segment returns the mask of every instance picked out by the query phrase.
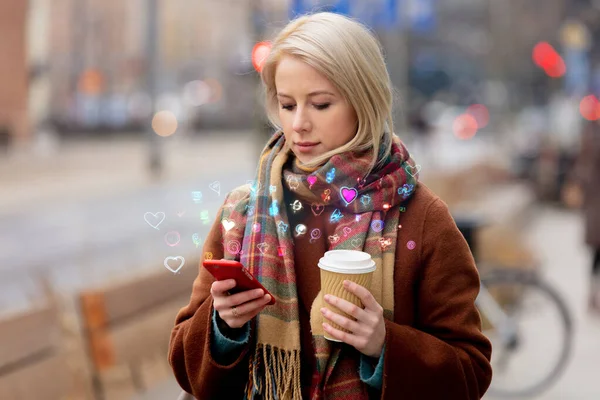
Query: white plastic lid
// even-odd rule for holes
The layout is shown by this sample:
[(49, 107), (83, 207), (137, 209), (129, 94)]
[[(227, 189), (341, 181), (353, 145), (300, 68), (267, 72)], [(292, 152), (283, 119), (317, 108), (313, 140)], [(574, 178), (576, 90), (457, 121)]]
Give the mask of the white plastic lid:
[(319, 268), (336, 273), (351, 274), (361, 274), (375, 271), (376, 265), (369, 254), (365, 252), (353, 250), (332, 250), (325, 253), (318, 263)]

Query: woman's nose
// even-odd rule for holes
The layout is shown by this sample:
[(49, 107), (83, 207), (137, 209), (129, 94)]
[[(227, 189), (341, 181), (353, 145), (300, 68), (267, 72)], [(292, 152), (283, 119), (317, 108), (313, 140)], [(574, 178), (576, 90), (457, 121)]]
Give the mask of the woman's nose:
[(307, 114), (304, 108), (299, 108), (298, 106), (295, 113), (292, 128), (298, 132), (309, 131), (311, 127), (311, 123)]

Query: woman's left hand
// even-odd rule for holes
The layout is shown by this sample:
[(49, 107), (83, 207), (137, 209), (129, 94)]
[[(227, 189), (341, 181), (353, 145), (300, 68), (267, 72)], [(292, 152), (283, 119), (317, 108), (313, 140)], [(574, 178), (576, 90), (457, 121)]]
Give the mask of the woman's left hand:
[(369, 357), (379, 358), (383, 349), (385, 341), (386, 331), (383, 314), (383, 308), (366, 288), (350, 281), (344, 281), (344, 288), (358, 297), (366, 308), (362, 309), (347, 301), (331, 295), (325, 295), (325, 302), (356, 318), (356, 321), (330, 311), (326, 308), (320, 308), (324, 317), (350, 331), (351, 333), (344, 332), (334, 328), (327, 323), (323, 323), (324, 330), (332, 337), (342, 341), (354, 347), (359, 351)]

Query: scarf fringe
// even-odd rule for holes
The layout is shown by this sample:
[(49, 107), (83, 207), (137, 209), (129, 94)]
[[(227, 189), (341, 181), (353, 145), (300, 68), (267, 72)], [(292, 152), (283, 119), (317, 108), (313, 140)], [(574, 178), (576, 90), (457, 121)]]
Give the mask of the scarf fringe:
[(250, 359), (250, 376), (246, 390), (246, 399), (253, 399), (255, 394), (260, 394), (264, 400), (302, 400), (300, 373), (301, 365), (300, 350), (285, 350), (273, 347), (268, 345), (258, 344), (255, 354)]

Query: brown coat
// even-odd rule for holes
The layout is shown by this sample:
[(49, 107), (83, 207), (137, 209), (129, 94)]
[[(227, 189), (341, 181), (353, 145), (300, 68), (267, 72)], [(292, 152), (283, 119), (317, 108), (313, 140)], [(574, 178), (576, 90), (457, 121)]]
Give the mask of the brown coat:
[[(480, 331), (481, 321), (474, 302), (479, 290), (479, 276), (467, 244), (454, 223), (445, 204), (426, 187), (420, 184), (401, 219), (396, 256), (394, 321), (386, 321), (386, 345), (382, 393), (374, 393), (370, 398), (393, 399), (418, 399), (471, 400), (481, 398), (490, 384), (492, 373), (490, 364), (491, 344)], [(243, 399), (242, 391), (248, 377), (249, 345), (235, 361), (228, 365), (219, 365), (210, 354), (212, 300), (209, 291), (214, 278), (202, 267), (194, 285), (190, 303), (179, 312), (171, 337), (169, 360), (180, 386), (200, 400), (217, 399)], [(333, 210), (326, 210), (317, 218), (309, 211), (295, 217), (290, 213), (290, 226), (294, 226), (300, 220), (311, 229), (319, 227), (323, 233), (321, 242), (308, 244), (309, 237), (295, 238), (295, 256), (300, 312), (300, 327), (309, 327), (310, 307), (320, 288), (320, 279), (317, 261), (328, 248), (328, 237), (332, 232), (332, 225), (325, 219)], [(303, 328), (301, 338), (302, 352), (302, 377), (303, 393), (307, 392), (314, 359), (309, 328)], [(215, 259), (223, 256), (220, 221), (216, 221), (205, 243), (204, 252), (212, 252)], [(416, 248), (409, 250), (406, 245), (410, 241), (416, 242)]]
[(584, 193), (584, 202), (583, 209), (585, 218), (586, 230), (586, 241), (589, 245), (600, 249), (600, 124), (594, 121), (586, 123), (582, 133), (581, 150), (577, 166), (577, 177), (580, 183)]

